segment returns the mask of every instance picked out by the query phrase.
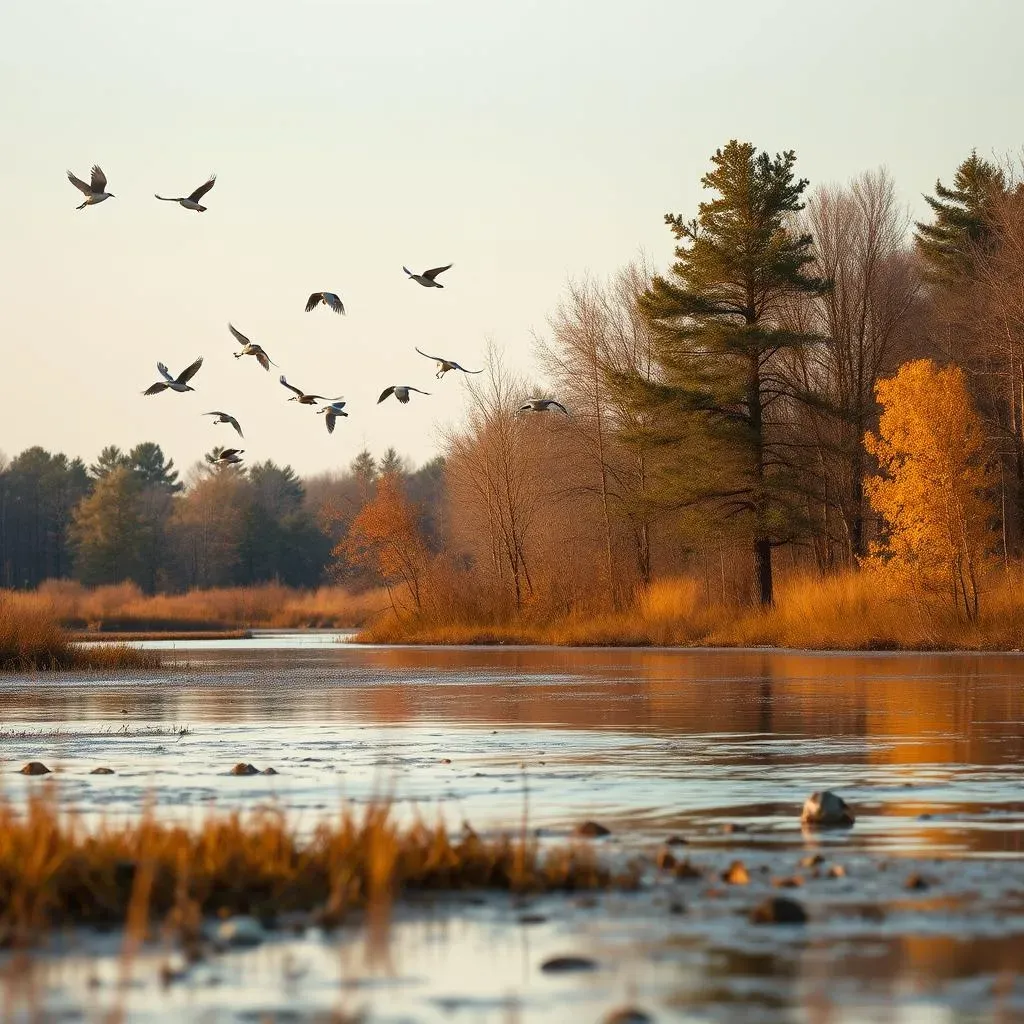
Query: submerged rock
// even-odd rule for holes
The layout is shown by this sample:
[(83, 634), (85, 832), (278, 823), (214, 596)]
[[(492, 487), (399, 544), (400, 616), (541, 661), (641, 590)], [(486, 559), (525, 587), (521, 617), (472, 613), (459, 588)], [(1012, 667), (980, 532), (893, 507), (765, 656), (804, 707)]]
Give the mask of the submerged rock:
[(111, 775), (115, 774), (114, 770), (107, 767), (97, 767), (92, 770), (89, 774), (98, 775)]
[(750, 921), (755, 924), (803, 924), (807, 922), (807, 915), (802, 905), (797, 901), (784, 897), (770, 897), (753, 909), (750, 915)]
[(654, 1018), (642, 1010), (632, 1007), (625, 1007), (610, 1012), (603, 1020), (602, 1024), (653, 1024)]
[(606, 836), (611, 834), (610, 829), (594, 821), (586, 821), (576, 826), (574, 830), (575, 835), (589, 838)]
[(261, 944), (267, 937), (266, 931), (261, 923), (256, 919), (247, 915), (239, 915), (222, 921), (217, 927), (215, 937), (218, 943), (224, 946), (239, 948), (250, 948)]
[(26, 775), (41, 775), (50, 774), (51, 770), (41, 762), (37, 761), (30, 761), (20, 769), (20, 773)]
[(745, 885), (750, 883), (750, 877), (748, 871), (742, 861), (737, 860), (731, 863), (729, 867), (721, 874), (721, 879), (725, 882), (732, 885)]
[(597, 969), (597, 962), (587, 957), (567, 956), (557, 956), (548, 959), (541, 964), (541, 970), (546, 973), (557, 973), (577, 971), (587, 971)]
[(855, 816), (843, 798), (828, 790), (812, 793), (804, 803), (801, 816), (801, 823), (806, 826), (819, 827), (849, 827), (854, 824)]
[(662, 848), (657, 852), (655, 863), (659, 869), (667, 870), (675, 867), (677, 863), (677, 859), (671, 851), (666, 848)]
[(524, 925), (536, 925), (548, 922), (547, 916), (539, 913), (523, 913), (517, 919), (519, 924)]
[(674, 834), (665, 839), (665, 846), (679, 846), (688, 845), (688, 840), (679, 835)]
[(249, 763), (240, 762), (231, 769), (230, 774), (236, 776), (250, 776), (260, 774), (259, 770), (256, 767)]
[(279, 773), (275, 768), (271, 767), (264, 768), (260, 774), (265, 775), (278, 775)]
[(925, 877), (918, 873), (914, 872), (908, 876), (904, 884), (905, 888), (909, 890), (924, 890), (930, 888), (931, 884)]

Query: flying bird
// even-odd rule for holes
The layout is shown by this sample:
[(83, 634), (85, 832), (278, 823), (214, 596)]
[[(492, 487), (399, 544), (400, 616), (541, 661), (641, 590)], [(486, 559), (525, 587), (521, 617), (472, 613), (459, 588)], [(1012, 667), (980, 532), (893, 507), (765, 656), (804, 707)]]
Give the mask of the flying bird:
[(218, 417), (214, 421), (214, 425), (222, 423), (229, 423), (236, 431), (240, 437), (244, 437), (242, 430), (239, 423), (236, 418), (225, 412), (219, 411), (213, 411), (202, 414), (205, 415)]
[(166, 366), (159, 361), (156, 367), (164, 379), (152, 385), (144, 391), (144, 395), (154, 395), (168, 389), (181, 393), (195, 390), (188, 383), (202, 365), (204, 357), (199, 357), (175, 378), (169, 372)]
[(245, 450), (229, 448), (227, 449), (221, 449), (216, 458), (207, 457), (211, 464), (224, 466), (227, 465), (237, 464), (242, 461), (241, 457)]
[(535, 399), (528, 399), (519, 409), (520, 412), (536, 412), (540, 413), (550, 411), (555, 408), (568, 416), (568, 410), (561, 404), (553, 399)]
[(451, 268), (453, 264), (426, 270), (420, 274), (415, 274), (406, 267), (403, 267), (404, 272), (408, 275), (409, 279), (413, 280), (425, 287), (443, 288), (444, 286), (436, 281), (436, 277), (443, 272)]
[(431, 394), (411, 386), (390, 386), (383, 391), (378, 399), (377, 405), (393, 394), (398, 401), (403, 404), (407, 404), (410, 399), (410, 392), (414, 392), (426, 395)]
[(76, 176), (72, 171), (68, 170), (67, 174), (69, 181), (85, 195), (85, 201), (75, 209), (80, 210), (87, 206), (97, 204), (114, 195), (106, 191), (107, 181), (105, 174), (97, 164), (91, 168), (91, 183), (87, 184)]
[(251, 341), (229, 323), (228, 326), (231, 333), (243, 347), (241, 352), (233, 353), (236, 359), (246, 355), (252, 355), (265, 370), (269, 371), (270, 365), (274, 365), (265, 351), (261, 346)]
[(198, 212), (205, 212), (208, 208), (199, 202), (212, 188), (216, 181), (216, 175), (212, 173), (208, 180), (192, 192), (189, 196), (173, 198), (165, 197), (155, 194), (155, 198), (164, 201), (176, 202), (184, 208)]
[(330, 402), (340, 401), (340, 396), (333, 399), (318, 395), (305, 393), (300, 389), (288, 383), (283, 373), (279, 379), (281, 384), (294, 393), (293, 397), (288, 401), (296, 401), (302, 404), (311, 405), (315, 405), (317, 401)]
[(455, 361), (436, 356), (430, 355), (415, 347), (416, 351), (427, 358), (435, 361), (438, 366), (438, 370), (436, 374), (437, 379), (442, 379), (444, 374), (452, 370), (457, 370), (469, 374), (475, 374), (482, 373), (484, 370), (476, 371), (468, 370)]
[(305, 312), (310, 312), (321, 303), (327, 306), (336, 313), (344, 315), (345, 309), (342, 301), (336, 293), (330, 292), (313, 292), (308, 299), (305, 308)]
[(324, 414), (327, 431), (329, 434), (333, 434), (335, 423), (337, 417), (348, 417), (348, 413), (344, 412), (345, 401), (332, 401), (332, 403), (317, 410), (317, 414)]

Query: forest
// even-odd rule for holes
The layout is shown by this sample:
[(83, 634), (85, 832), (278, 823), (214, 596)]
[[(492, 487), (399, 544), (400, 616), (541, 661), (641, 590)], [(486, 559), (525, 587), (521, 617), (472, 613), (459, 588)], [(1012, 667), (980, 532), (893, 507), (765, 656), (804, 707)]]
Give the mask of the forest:
[[(587, 275), (566, 281), (544, 329), (531, 339), (540, 380), (514, 372), (500, 347), (490, 343), (486, 373), (465, 383), (468, 410), (461, 424), (447, 429), (438, 458), (415, 471), (394, 451), (360, 454), (348, 469), (301, 480), (287, 465), (195, 466), (184, 483), (155, 443), (103, 450), (92, 465), (33, 447), (4, 465), (0, 474), (0, 583), (19, 590), (66, 577), (90, 586), (133, 581), (147, 594), (274, 582), (301, 589), (336, 581), (354, 590), (385, 586), (391, 609), (368, 633), (376, 639), (558, 639), (594, 642), (828, 642), (831, 629), (839, 646), (936, 645), (944, 634), (1011, 644), (1024, 549), (1024, 188), (1017, 165), (969, 153), (958, 167), (941, 169), (923, 220), (915, 222), (885, 169), (866, 170), (843, 184), (814, 185), (799, 176), (795, 152), (768, 153), (735, 139), (713, 154), (697, 211), (665, 215), (667, 251), (631, 260), (606, 279)], [(569, 412), (523, 412), (525, 397), (555, 397)], [(817, 618), (814, 636), (780, 627)]]

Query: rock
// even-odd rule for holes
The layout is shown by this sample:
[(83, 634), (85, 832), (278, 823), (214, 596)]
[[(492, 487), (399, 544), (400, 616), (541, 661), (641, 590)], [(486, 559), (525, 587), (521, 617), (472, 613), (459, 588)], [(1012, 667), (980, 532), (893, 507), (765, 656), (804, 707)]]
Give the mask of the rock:
[(842, 865), (837, 864), (830, 866), (826, 874), (826, 877), (833, 878), (840, 878), (845, 877), (847, 873), (845, 867)]
[(594, 821), (586, 821), (576, 826), (573, 833), (578, 836), (592, 838), (610, 835), (610, 829)]
[(681, 836), (677, 835), (672, 835), (665, 840), (665, 846), (679, 846), (688, 845), (688, 840)]
[(664, 848), (659, 850), (656, 856), (656, 864), (659, 869), (668, 870), (674, 868), (677, 863), (676, 857), (667, 849)]
[(95, 775), (111, 775), (115, 774), (114, 770), (113, 770), (108, 767), (97, 767), (90, 772), (90, 774)]
[(545, 915), (537, 913), (523, 913), (518, 918), (518, 923), (524, 925), (533, 925), (546, 923), (548, 919)]
[(668, 907), (668, 912), (673, 915), (680, 915), (686, 912), (686, 904), (679, 900), (675, 900), (670, 903)]
[(20, 769), (20, 773), (26, 775), (41, 775), (50, 774), (52, 771), (41, 762), (37, 761), (32, 761), (27, 763)]
[(250, 763), (240, 762), (231, 769), (230, 774), (236, 776), (250, 776), (260, 774), (258, 769)]
[(908, 876), (904, 884), (905, 889), (918, 891), (930, 888), (931, 884), (926, 878), (918, 873), (915, 872)]
[(806, 868), (815, 867), (823, 863), (825, 859), (821, 854), (815, 852), (815, 854), (807, 856), (801, 859), (800, 864), (801, 866)]
[(688, 880), (701, 878), (703, 873), (701, 869), (697, 866), (692, 864), (688, 857), (686, 859), (677, 863), (672, 872), (677, 879)]
[(804, 884), (802, 876), (797, 875), (787, 877), (773, 878), (771, 884), (777, 888), (795, 888), (800, 887)]
[(742, 861), (736, 860), (721, 874), (722, 881), (732, 885), (745, 885), (749, 883), (750, 879), (749, 873)]
[(439, 760), (441, 764), (450, 764), (452, 763), (450, 758), (443, 758)]
[(267, 934), (262, 924), (253, 917), (245, 915), (238, 915), (222, 921), (217, 927), (215, 935), (216, 941), (223, 946), (238, 948), (250, 948), (260, 945), (266, 938)]
[(747, 830), (747, 826), (739, 823), (727, 823), (722, 826), (722, 831), (726, 834), (745, 833)]
[(598, 964), (590, 958), (573, 956), (557, 956), (548, 959), (541, 964), (541, 971), (548, 973), (557, 973), (595, 970)]
[(279, 773), (275, 768), (271, 767), (267, 767), (260, 772), (260, 774), (265, 775), (278, 775)]
[(797, 901), (784, 897), (772, 897), (767, 899), (754, 908), (750, 915), (750, 921), (755, 924), (803, 924), (807, 922), (807, 915), (802, 905)]
[(645, 1012), (633, 1007), (625, 1007), (610, 1012), (603, 1020), (602, 1024), (653, 1024), (654, 1018)]
[(801, 816), (801, 824), (812, 827), (851, 827), (854, 823), (855, 817), (852, 811), (843, 799), (831, 791), (814, 792), (804, 803)]

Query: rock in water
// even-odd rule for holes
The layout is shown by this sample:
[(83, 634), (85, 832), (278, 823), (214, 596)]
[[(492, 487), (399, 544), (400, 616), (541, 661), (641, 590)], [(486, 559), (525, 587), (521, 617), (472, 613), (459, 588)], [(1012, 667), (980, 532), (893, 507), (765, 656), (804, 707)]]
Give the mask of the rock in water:
[(801, 824), (816, 827), (851, 827), (854, 823), (855, 817), (851, 809), (843, 799), (831, 791), (814, 792), (804, 803), (801, 818)]
[(98, 775), (111, 775), (115, 774), (114, 770), (113, 770), (108, 767), (97, 767), (92, 770), (89, 774)]
[(222, 921), (218, 926), (216, 932), (216, 939), (218, 943), (224, 946), (240, 948), (250, 948), (261, 944), (266, 939), (266, 932), (260, 922), (254, 918), (246, 915), (238, 915)]
[(30, 761), (24, 765), (22, 769), (20, 769), (20, 773), (26, 775), (41, 775), (50, 774), (51, 770), (41, 762), (37, 761)]
[(575, 835), (589, 838), (606, 836), (610, 834), (610, 829), (594, 821), (586, 821), (576, 826), (574, 833)]
[(260, 774), (265, 775), (275, 775), (279, 774), (277, 770), (272, 767), (264, 768)]
[(230, 774), (237, 776), (248, 776), (260, 774), (258, 769), (250, 763), (241, 762), (232, 767)]
[(653, 1024), (654, 1018), (642, 1010), (632, 1007), (626, 1007), (611, 1012), (603, 1019), (603, 1024)]
[(802, 905), (797, 901), (784, 897), (771, 897), (760, 904), (750, 913), (750, 921), (755, 924), (803, 924), (807, 922), (807, 915)]
[(556, 956), (543, 962), (540, 969), (546, 973), (557, 973), (579, 971), (587, 971), (596, 969), (597, 965), (595, 961), (589, 958), (573, 956)]

